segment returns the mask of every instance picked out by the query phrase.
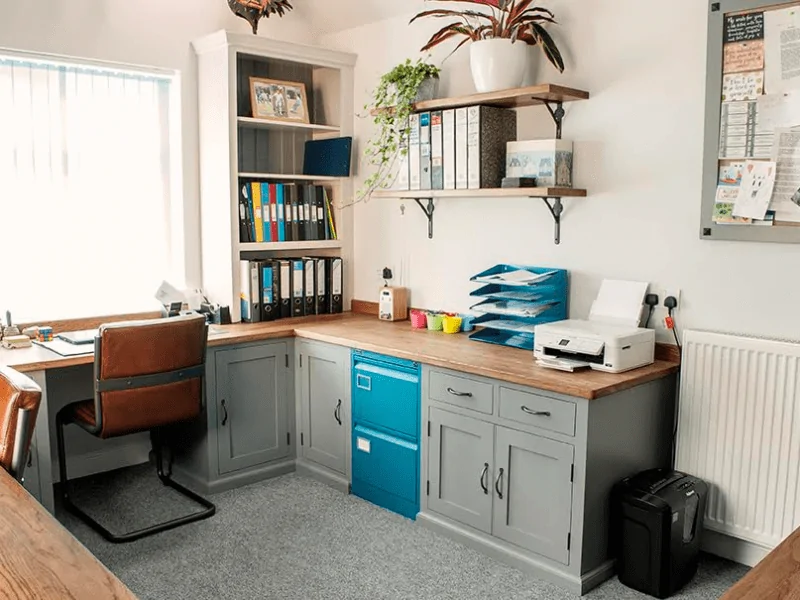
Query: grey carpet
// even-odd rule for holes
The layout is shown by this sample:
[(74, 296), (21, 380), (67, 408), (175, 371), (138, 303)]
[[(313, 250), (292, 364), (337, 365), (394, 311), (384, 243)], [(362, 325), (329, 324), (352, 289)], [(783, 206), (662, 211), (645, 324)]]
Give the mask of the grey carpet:
[[(260, 599), (301, 600), (332, 599), (573, 600), (577, 596), (507, 566), (360, 499), (340, 493), (316, 481), (292, 474), (213, 496), (219, 510), (213, 518), (125, 545), (110, 545), (71, 515), (59, 514), (69, 529), (142, 600), (249, 600)], [(157, 483), (153, 470), (137, 467), (76, 481), (76, 500), (106, 522), (119, 526), (143, 526), (144, 520), (178, 515), (188, 507)], [(705, 555), (693, 583), (673, 598), (685, 600), (714, 600), (747, 572), (746, 567)], [(636, 600), (647, 598), (611, 579), (585, 597), (596, 600)], [(108, 499), (120, 492), (116, 501)]]

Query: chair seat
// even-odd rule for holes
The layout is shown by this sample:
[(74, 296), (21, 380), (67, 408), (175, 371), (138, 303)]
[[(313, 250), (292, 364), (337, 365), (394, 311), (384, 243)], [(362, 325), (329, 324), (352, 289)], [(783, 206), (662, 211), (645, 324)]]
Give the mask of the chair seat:
[(68, 414), (73, 422), (83, 424), (95, 430), (97, 426), (94, 400), (87, 400), (72, 404), (69, 408)]

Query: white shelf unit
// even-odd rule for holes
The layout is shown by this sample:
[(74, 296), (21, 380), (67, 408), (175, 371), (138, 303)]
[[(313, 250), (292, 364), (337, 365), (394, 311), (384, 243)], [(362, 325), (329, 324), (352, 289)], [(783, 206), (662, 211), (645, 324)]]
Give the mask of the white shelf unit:
[[(344, 261), (344, 306), (349, 311), (352, 294), (353, 210), (337, 208), (350, 203), (353, 193), (353, 179), (302, 175), (303, 146), (307, 140), (353, 135), (353, 70), (357, 56), (316, 47), (289, 43), (257, 36), (220, 31), (193, 42), (198, 61), (202, 258), (203, 288), (213, 301), (230, 306), (232, 320), (240, 321), (239, 291), (239, 262), (242, 257), (283, 257), (297, 255), (341, 256)], [(333, 202), (338, 240), (266, 243), (241, 243), (239, 237), (239, 203), (240, 181), (247, 179), (273, 180), (279, 182), (309, 182), (325, 185)], [(303, 82), (306, 86), (311, 124), (255, 119), (250, 114), (249, 76), (264, 77), (277, 80)]]

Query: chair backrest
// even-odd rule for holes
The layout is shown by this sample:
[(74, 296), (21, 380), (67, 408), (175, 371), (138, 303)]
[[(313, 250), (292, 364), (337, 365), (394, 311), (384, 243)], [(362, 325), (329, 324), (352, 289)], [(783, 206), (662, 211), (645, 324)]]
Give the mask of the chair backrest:
[(102, 325), (95, 341), (95, 417), (98, 435), (104, 438), (125, 435), (191, 419), (201, 412), (203, 404), (207, 327), (204, 315), (189, 315), (178, 317)]
[(0, 366), (0, 466), (17, 479), (22, 479), (42, 395), (40, 387), (28, 377), (8, 367)]

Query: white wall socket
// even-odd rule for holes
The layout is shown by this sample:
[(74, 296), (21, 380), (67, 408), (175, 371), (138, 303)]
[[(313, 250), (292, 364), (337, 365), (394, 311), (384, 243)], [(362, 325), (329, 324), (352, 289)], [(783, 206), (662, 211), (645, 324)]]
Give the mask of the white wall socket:
[(663, 308), (665, 299), (671, 296), (675, 298), (677, 302), (677, 306), (676, 309), (679, 309), (681, 304), (681, 290), (677, 288), (666, 288), (664, 291), (664, 295), (660, 297), (660, 304)]

